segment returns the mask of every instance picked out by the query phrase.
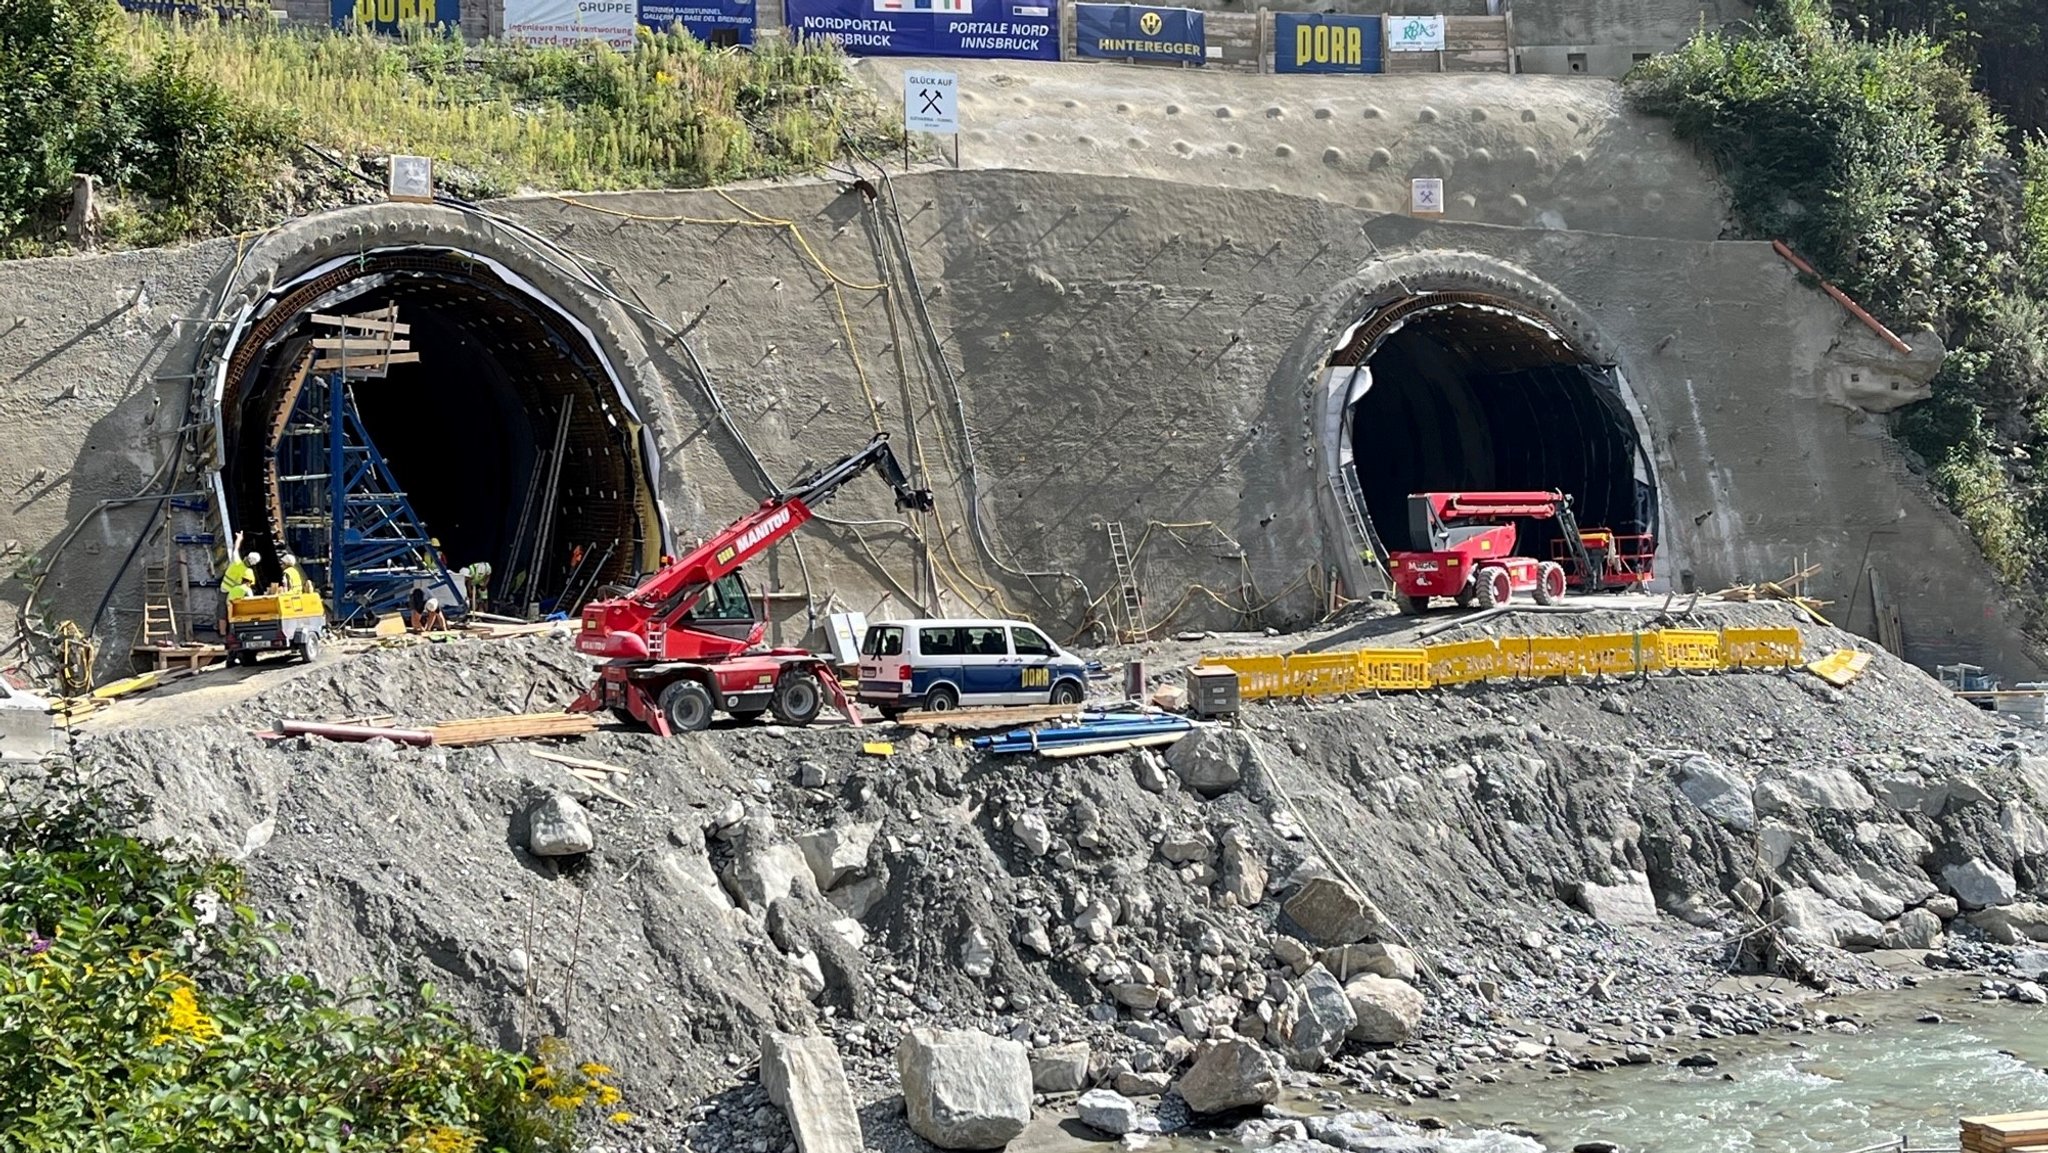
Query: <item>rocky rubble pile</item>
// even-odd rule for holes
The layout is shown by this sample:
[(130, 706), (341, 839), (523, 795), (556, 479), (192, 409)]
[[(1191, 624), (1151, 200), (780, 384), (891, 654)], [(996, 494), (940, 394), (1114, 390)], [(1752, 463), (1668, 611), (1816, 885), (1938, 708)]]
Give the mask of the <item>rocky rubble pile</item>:
[[(843, 1130), (783, 1119), (801, 1049), (762, 1049), (766, 1033), (830, 1039), (871, 1145), (1002, 1143), (1034, 1106), (1079, 1110), (1098, 1130), (1136, 1135), (1230, 1124), (1293, 1091), (1359, 1090), (1408, 1104), (1518, 1066), (1555, 1071), (1689, 1059), (1711, 1037), (1829, 1025), (1824, 1005), (1781, 992), (1749, 996), (1718, 982), (1731, 969), (1774, 967), (1821, 989), (1890, 981), (1855, 951), (1895, 945), (1945, 965), (1993, 968), (2004, 996), (2031, 980), (2012, 945), (2047, 940), (2048, 847), (2038, 835), (2048, 772), (2013, 733), (1882, 656), (1855, 686), (1836, 692), (1803, 675), (1672, 678), (1600, 686), (1542, 685), (1250, 709), (1239, 728), (1204, 729), (1169, 749), (1069, 760), (986, 757), (954, 741), (898, 732), (890, 757), (863, 757), (858, 733), (745, 725), (674, 740), (609, 730), (575, 743), (575, 754), (625, 767), (613, 799), (515, 745), (455, 751), (298, 740), (263, 747), (234, 726), (106, 734), (91, 751), (165, 799), (166, 820), (247, 861), (255, 894), (323, 974), (431, 981), (509, 1045), (554, 1032), (621, 1071), (650, 1149), (681, 1129), (700, 1153), (779, 1153)], [(402, 709), (456, 716), (550, 676), (559, 706), (583, 676), (546, 658), (511, 685), (455, 676), (436, 649), (381, 653), (373, 671), (337, 668), (285, 707), (322, 716)], [(1270, 1117), (1275, 1141), (1365, 1148), (1345, 1130)], [(483, 661), (525, 641), (478, 644)], [(466, 691), (433, 696), (436, 678)]]

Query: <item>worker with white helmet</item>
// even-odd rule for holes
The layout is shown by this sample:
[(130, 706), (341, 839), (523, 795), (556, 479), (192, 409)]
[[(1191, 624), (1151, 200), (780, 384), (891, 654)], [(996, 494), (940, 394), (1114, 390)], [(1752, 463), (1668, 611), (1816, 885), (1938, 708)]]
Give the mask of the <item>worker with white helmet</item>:
[(423, 633), (446, 631), (448, 627), (446, 619), (437, 598), (429, 597), (425, 600), (422, 610), (416, 615), (416, 631)]
[[(229, 602), (251, 596), (254, 590), (255, 568), (261, 561), (259, 552), (251, 551), (244, 555), (233, 557), (223, 572), (220, 582), (220, 587), (225, 599)], [(243, 535), (237, 532), (234, 542), (234, 552), (241, 553)]]
[(280, 562), (282, 569), (282, 589), (287, 594), (299, 594), (308, 591), (307, 581), (294, 555), (288, 552), (281, 555)]

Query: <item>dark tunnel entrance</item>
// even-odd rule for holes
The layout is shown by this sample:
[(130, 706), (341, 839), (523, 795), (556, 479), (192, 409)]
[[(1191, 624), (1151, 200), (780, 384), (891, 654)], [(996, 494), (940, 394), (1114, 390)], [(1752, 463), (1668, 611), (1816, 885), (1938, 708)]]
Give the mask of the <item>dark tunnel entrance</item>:
[[(587, 329), (525, 282), (488, 260), (451, 250), (404, 247), (325, 265), (274, 291), (234, 345), (221, 382), (222, 498), (230, 521), (264, 557), (258, 584), (277, 579), (277, 556), (307, 534), (303, 504), (283, 477), (328, 474), (320, 465), (302, 475), (273, 463), (287, 460), (294, 399), (310, 378), (315, 339), (333, 336), (314, 316), (361, 315), (394, 306), (419, 361), (392, 365), (384, 378), (351, 381), (350, 400), (395, 483), (452, 570), (481, 561), (492, 565), (491, 608), (502, 612), (554, 605), (655, 567), (665, 544), (641, 421)], [(328, 573), (312, 556), (304, 566), (315, 585), (328, 592)], [(558, 471), (553, 451), (565, 412), (567, 421)]]
[[(1407, 498), (1415, 492), (1496, 490), (1561, 490), (1571, 497), (1581, 529), (1607, 529), (1622, 535), (1658, 534), (1658, 504), (1653, 473), (1615, 365), (1595, 363), (1539, 315), (1500, 298), (1468, 293), (1428, 293), (1412, 296), (1381, 310), (1353, 330), (1328, 362), (1337, 388), (1346, 390), (1344, 417), (1352, 500), (1361, 503), (1378, 551), (1427, 548), (1427, 542), (1413, 540)], [(1547, 560), (1559, 535), (1556, 522), (1520, 522), (1517, 552)]]

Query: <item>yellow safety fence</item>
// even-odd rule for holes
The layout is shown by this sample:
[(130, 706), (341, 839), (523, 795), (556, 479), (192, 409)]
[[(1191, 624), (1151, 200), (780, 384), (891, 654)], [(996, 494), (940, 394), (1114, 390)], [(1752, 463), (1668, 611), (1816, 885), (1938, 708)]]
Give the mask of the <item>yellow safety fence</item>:
[(1787, 670), (1803, 664), (1804, 645), (1799, 631), (1791, 626), (1713, 630), (1675, 629), (1569, 637), (1543, 636), (1477, 639), (1414, 647), (1366, 649), (1268, 656), (1227, 655), (1203, 657), (1204, 664), (1228, 666), (1238, 674), (1242, 699), (1294, 698), (1425, 689), (1498, 679), (1528, 680), (1580, 676), (1628, 676), (1677, 671)]

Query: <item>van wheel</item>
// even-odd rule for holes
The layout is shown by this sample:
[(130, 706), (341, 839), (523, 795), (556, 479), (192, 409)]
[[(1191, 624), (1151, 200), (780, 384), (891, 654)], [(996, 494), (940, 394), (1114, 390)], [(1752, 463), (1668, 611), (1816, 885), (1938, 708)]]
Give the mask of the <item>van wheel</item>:
[(1051, 690), (1050, 701), (1051, 705), (1073, 705), (1081, 703), (1084, 696), (1082, 688), (1079, 684), (1071, 680), (1062, 680)]
[(707, 690), (698, 682), (686, 679), (676, 681), (662, 690), (658, 702), (670, 727), (679, 732), (700, 731), (709, 726), (713, 712), (713, 703)]
[(823, 695), (816, 675), (808, 669), (786, 669), (778, 678), (770, 699), (770, 709), (781, 723), (797, 727), (808, 726), (819, 714), (823, 706)]
[(931, 688), (926, 695), (922, 707), (925, 712), (947, 712), (959, 708), (959, 698), (958, 691), (950, 685), (941, 683)]

